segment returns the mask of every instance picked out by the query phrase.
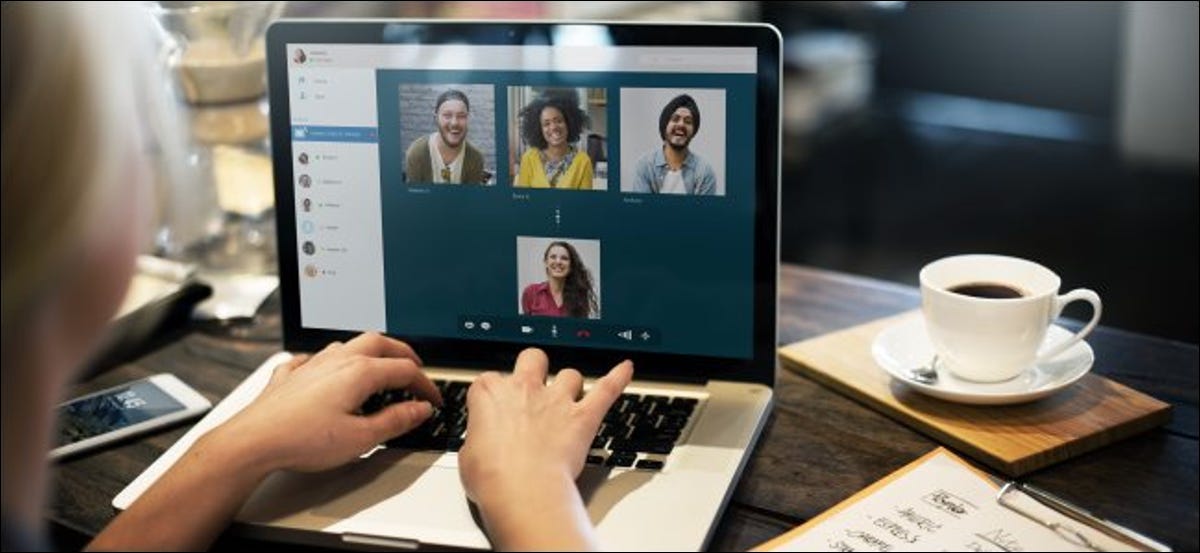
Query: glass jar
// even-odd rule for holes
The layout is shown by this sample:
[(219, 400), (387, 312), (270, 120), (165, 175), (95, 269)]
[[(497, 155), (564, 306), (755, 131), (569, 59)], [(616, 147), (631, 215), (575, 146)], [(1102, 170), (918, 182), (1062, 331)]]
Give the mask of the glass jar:
[(155, 245), (160, 255), (196, 263), (202, 271), (235, 274), (273, 274), (276, 270), (276, 245), (274, 233), (272, 170), (270, 154), (264, 35), (268, 24), (282, 13), (285, 2), (161, 2), (149, 5), (158, 25), (161, 57), (184, 122), (187, 166), (164, 172), (160, 194), (161, 220)]

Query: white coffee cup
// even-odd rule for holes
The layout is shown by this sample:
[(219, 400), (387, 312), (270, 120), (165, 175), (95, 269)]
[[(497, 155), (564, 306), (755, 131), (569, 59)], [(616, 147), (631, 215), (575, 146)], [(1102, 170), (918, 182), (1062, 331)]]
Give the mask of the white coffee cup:
[[(922, 308), (927, 330), (938, 357), (938, 364), (960, 378), (980, 382), (997, 382), (1012, 379), (1038, 363), (1050, 360), (1087, 336), (1098, 323), (1102, 309), (1101, 299), (1094, 291), (1080, 288), (1059, 296), (1061, 280), (1054, 272), (1039, 264), (1019, 258), (996, 255), (971, 254), (948, 257), (929, 263), (920, 272)], [(1066, 340), (1052, 344), (1043, 344), (1047, 330), (1068, 303), (1078, 300), (1088, 301), (1093, 307), (1093, 317), (1083, 329)]]

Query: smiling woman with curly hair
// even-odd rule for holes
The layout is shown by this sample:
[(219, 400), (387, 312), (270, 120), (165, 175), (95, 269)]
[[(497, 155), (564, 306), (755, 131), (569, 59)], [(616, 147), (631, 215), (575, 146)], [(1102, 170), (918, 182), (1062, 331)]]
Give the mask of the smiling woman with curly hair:
[(522, 157), (515, 187), (591, 189), (593, 176), (592, 161), (588, 155), (574, 146), (588, 121), (587, 114), (579, 107), (578, 96), (573, 90), (550, 90), (543, 93), (520, 112), (519, 117), (522, 140), (531, 147)]

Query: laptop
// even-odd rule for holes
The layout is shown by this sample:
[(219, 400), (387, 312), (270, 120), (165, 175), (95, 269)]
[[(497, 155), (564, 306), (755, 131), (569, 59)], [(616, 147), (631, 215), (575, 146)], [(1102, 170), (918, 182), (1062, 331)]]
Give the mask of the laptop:
[[(267, 48), (285, 352), (270, 358), (112, 501), (124, 510), (202, 435), (246, 406), (264, 387), (274, 367), (295, 352), (313, 351), (366, 330), (379, 330), (413, 345), (447, 398), (460, 397), (478, 371), (510, 370), (520, 350), (534, 345), (547, 351), (553, 370), (574, 366), (592, 380), (625, 358), (635, 361), (635, 379), (605, 419), (577, 484), (605, 549), (696, 550), (706, 547), (770, 412), (776, 368), (781, 65), (779, 33), (768, 25), (294, 20), (277, 22), (268, 30)], [(348, 466), (317, 474), (275, 473), (238, 513), (232, 531), (252, 537), (332, 547), (419, 547), (490, 548), (456, 472), (464, 415), (456, 413), (379, 448)], [(383, 390), (369, 402), (376, 408), (403, 393)]]

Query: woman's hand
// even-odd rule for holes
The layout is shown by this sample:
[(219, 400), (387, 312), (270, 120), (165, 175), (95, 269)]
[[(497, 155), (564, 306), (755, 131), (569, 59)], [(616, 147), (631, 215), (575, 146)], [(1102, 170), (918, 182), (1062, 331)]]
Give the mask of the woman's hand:
[(549, 361), (543, 351), (531, 348), (521, 352), (511, 377), (490, 371), (477, 378), (467, 393), (469, 415), (466, 441), (459, 455), (460, 477), (469, 496), (478, 504), (494, 546), (499, 549), (578, 549), (595, 547), (592, 528), (574, 482), (582, 470), (587, 452), (605, 414), (632, 378), (633, 362), (624, 361), (595, 383), (587, 395), (581, 398), (583, 378), (575, 369), (561, 369), (550, 386), (545, 384)]
[[(419, 426), (432, 414), (431, 404), (441, 405), (441, 396), (435, 386), (421, 371), (419, 357), (406, 343), (374, 333), (365, 333), (345, 343), (333, 343), (313, 356), (299, 356), (279, 366), (261, 395), (244, 410), (214, 432), (255, 450), (265, 468), (316, 471), (332, 468), (354, 459), (376, 445)], [(364, 401), (377, 391), (406, 387), (422, 399), (394, 404), (368, 417), (357, 414)]]
[[(420, 370), (420, 360), (407, 344), (375, 333), (365, 333), (344, 344), (335, 343), (313, 356), (299, 356), (278, 367), (261, 395), (232, 419), (201, 437), (178, 462), (87, 546), (93, 550), (200, 550), (208, 548), (266, 476), (277, 469), (316, 471), (331, 468), (352, 460), (379, 443), (417, 427), (431, 415), (430, 402), (441, 405), (440, 392)], [(395, 404), (369, 416), (356, 414), (365, 400), (376, 391), (406, 387), (425, 400)], [(186, 508), (179, 508), (180, 498), (188, 498)]]

